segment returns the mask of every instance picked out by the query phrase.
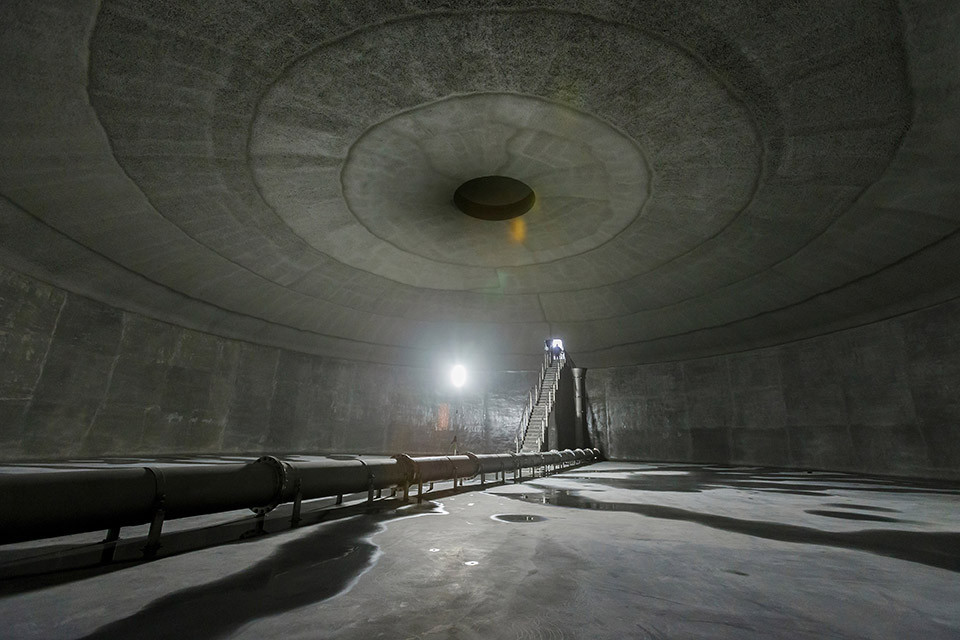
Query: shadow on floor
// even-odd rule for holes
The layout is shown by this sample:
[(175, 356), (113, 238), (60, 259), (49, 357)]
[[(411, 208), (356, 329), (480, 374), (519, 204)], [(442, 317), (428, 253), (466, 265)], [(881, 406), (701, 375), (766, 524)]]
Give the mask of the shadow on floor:
[(348, 590), (362, 574), (374, 564), (379, 553), (378, 548), (371, 540), (372, 536), (385, 528), (384, 523), (397, 518), (444, 513), (435, 503), (425, 503), (419, 506), (354, 517), (329, 523), (281, 545), (269, 556), (249, 567), (223, 578), (195, 587), (185, 589), (157, 599), (135, 614), (102, 627), (85, 637), (91, 639), (153, 639), (222, 638), (230, 635), (248, 622), (322, 601)]
[[(124, 570), (159, 559), (223, 545), (252, 543), (267, 535), (287, 532), (290, 528), (291, 505), (286, 503), (267, 515), (263, 531), (258, 531), (252, 514), (233, 520), (212, 525), (200, 525), (163, 534), (158, 555), (150, 560), (144, 557), (143, 550), (146, 540), (144, 535), (120, 539), (111, 561), (105, 562), (101, 560), (105, 545), (101, 542), (48, 544), (26, 549), (0, 551), (0, 596), (19, 594)], [(390, 512), (402, 506), (400, 500), (386, 497), (367, 505), (364, 493), (345, 496), (346, 505), (336, 506), (333, 499), (321, 499), (304, 504), (300, 528), (362, 514)], [(479, 484), (455, 488), (439, 488), (423, 495), (425, 500), (439, 499), (480, 488)], [(397, 517), (408, 515), (405, 511)]]
[[(699, 492), (717, 489), (740, 489), (797, 495), (828, 496), (836, 489), (854, 489), (865, 492), (951, 495), (960, 496), (960, 487), (955, 483), (944, 481), (926, 481), (856, 475), (837, 472), (811, 472), (698, 465), (668, 464), (649, 469), (624, 468), (620, 469), (579, 469), (563, 477), (580, 478), (615, 488), (634, 490), (671, 492)], [(609, 478), (601, 475), (612, 472), (630, 475), (624, 478)]]
[(809, 527), (767, 521), (747, 520), (659, 505), (600, 501), (568, 491), (542, 487), (544, 493), (530, 494), (502, 494), (507, 497), (537, 504), (546, 504), (584, 509), (632, 512), (649, 517), (691, 522), (720, 530), (784, 542), (830, 546), (868, 552), (923, 564), (960, 573), (960, 533), (892, 530), (826, 531)]

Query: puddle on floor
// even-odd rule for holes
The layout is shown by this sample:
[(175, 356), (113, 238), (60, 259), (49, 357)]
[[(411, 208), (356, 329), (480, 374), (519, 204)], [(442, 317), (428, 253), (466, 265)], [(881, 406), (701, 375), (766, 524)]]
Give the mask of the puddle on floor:
[(960, 496), (960, 488), (950, 483), (931, 481), (913, 481), (890, 478), (861, 477), (850, 474), (762, 470), (678, 465), (658, 472), (647, 468), (632, 470), (619, 478), (591, 477), (580, 470), (565, 476), (574, 479), (582, 479), (612, 488), (660, 492), (700, 492), (729, 488), (793, 495), (830, 496), (834, 490), (849, 488), (867, 492), (898, 493), (924, 493)]
[(876, 506), (850, 503), (824, 503), (823, 506), (828, 507), (850, 509), (865, 511), (869, 511), (889, 513), (901, 513), (901, 510)]
[(852, 511), (841, 511), (821, 509), (810, 509), (804, 511), (808, 514), (839, 519), (876, 522), (896, 523), (919, 524), (917, 522), (892, 517), (869, 514), (859, 513)]
[(137, 613), (101, 627), (85, 638), (91, 639), (162, 638), (222, 638), (231, 636), (241, 627), (254, 620), (282, 613), (328, 599), (349, 590), (364, 573), (374, 566), (380, 554), (379, 548), (371, 539), (392, 520), (428, 515), (446, 515), (441, 503), (425, 503), (418, 506), (347, 518), (315, 527), (306, 533), (281, 544), (262, 560), (223, 578), (198, 586), (180, 590), (152, 601)]
[[(749, 520), (656, 504), (630, 503), (602, 501), (576, 491), (546, 488), (543, 494), (532, 496), (521, 494), (503, 494), (511, 499), (537, 504), (550, 504), (563, 507), (592, 510), (631, 512), (648, 517), (689, 522), (725, 531), (783, 542), (820, 545), (868, 552), (950, 570), (960, 573), (960, 532), (942, 532), (876, 529), (856, 531), (828, 531), (806, 526), (769, 521)], [(829, 512), (836, 515), (849, 512)], [(607, 484), (600, 480), (594, 480), (599, 484)]]
[(491, 516), (491, 519), (502, 522), (511, 523), (543, 522), (549, 519), (540, 515), (523, 514), (498, 514)]

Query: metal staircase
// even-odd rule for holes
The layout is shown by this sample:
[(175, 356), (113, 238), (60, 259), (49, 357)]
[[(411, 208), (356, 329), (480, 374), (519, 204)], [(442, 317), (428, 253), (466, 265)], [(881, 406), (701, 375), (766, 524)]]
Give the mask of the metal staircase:
[(565, 353), (559, 358), (552, 359), (550, 355), (546, 354), (542, 363), (537, 384), (531, 390), (528, 396), (528, 401), (515, 442), (517, 452), (538, 452), (542, 450), (546, 437), (548, 420), (556, 400), (556, 393), (565, 361)]

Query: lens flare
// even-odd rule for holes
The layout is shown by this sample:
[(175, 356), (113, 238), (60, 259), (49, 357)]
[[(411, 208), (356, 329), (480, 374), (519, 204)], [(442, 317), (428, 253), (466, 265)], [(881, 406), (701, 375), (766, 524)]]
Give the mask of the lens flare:
[(515, 218), (510, 221), (510, 238), (513, 243), (520, 244), (524, 242), (526, 238), (526, 222), (521, 218)]

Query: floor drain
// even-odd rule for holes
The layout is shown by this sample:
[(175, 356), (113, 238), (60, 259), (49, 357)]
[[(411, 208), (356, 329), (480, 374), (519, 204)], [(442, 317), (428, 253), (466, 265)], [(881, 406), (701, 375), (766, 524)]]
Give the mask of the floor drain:
[(542, 516), (523, 514), (499, 514), (491, 516), (492, 519), (499, 521), (512, 523), (527, 522), (540, 522), (548, 519)]

